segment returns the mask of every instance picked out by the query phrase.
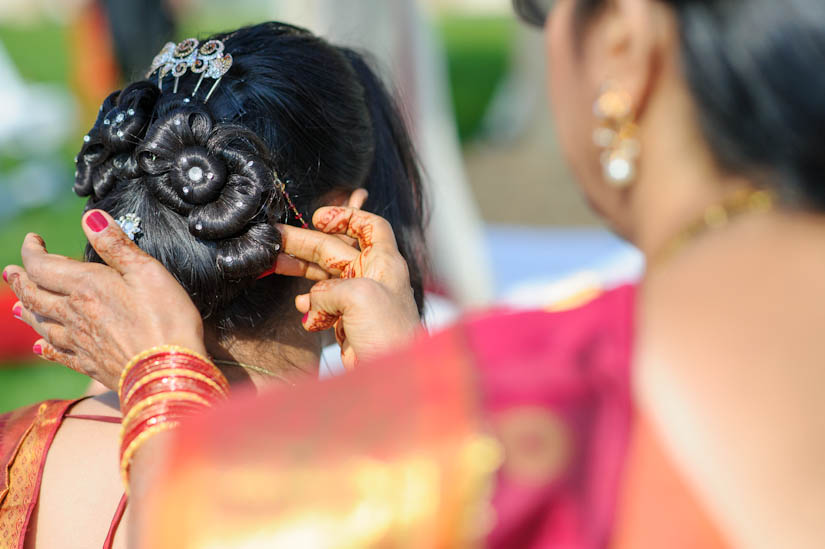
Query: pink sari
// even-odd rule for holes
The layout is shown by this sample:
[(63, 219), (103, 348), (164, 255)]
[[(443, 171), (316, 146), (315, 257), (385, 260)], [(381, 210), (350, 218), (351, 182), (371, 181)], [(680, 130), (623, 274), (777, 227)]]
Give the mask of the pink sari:
[(241, 398), (181, 429), (172, 450), (170, 464), (152, 490), (146, 547), (165, 548), (273, 546), (456, 547), (484, 545), (494, 548), (570, 547), (592, 548), (610, 545), (631, 424), (630, 369), (635, 288), (623, 287), (604, 294), (583, 307), (563, 312), (500, 313), (468, 320), (397, 355), (337, 379), (253, 398)]

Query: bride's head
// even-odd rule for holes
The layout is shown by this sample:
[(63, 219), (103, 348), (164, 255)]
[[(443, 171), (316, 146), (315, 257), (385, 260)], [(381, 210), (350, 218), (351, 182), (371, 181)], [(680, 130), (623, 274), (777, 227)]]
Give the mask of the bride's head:
[[(159, 90), (159, 72), (108, 96), (77, 158), (76, 193), (89, 198), (87, 208), (102, 208), (116, 218), (134, 213), (141, 221), (136, 244), (163, 263), (187, 290), (209, 326), (221, 334), (244, 332), (251, 335), (274, 329), (286, 311), (294, 311), (291, 298), (306, 286), (303, 282), (276, 276), (258, 278), (272, 266), (281, 242), (276, 223), (300, 223), (277, 184), (279, 180), (306, 221), (318, 206), (345, 203), (352, 192), (362, 187), (370, 193), (363, 208), (385, 217), (392, 225), (409, 268), (419, 307), (421, 302), (422, 194), (418, 170), (408, 136), (396, 109), (383, 86), (358, 53), (328, 43), (304, 30), (278, 23), (265, 23), (208, 38), (221, 41), (233, 64), (206, 100), (215, 80), (189, 70), (177, 80), (172, 72), (163, 77)], [(99, 260), (91, 247), (87, 247), (87, 260)]]

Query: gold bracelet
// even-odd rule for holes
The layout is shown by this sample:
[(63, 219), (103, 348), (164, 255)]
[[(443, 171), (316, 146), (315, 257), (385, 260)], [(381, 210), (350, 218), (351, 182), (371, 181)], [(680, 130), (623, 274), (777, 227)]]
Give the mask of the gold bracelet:
[(181, 391), (174, 391), (151, 396), (141, 401), (129, 410), (127, 414), (122, 421), (122, 428), (124, 432), (127, 428), (131, 420), (143, 410), (159, 402), (167, 400), (189, 401), (198, 403), (210, 408), (213, 404), (205, 399), (193, 393)]
[(177, 428), (179, 425), (179, 421), (169, 421), (148, 428), (137, 436), (130, 444), (123, 453), (120, 464), (122, 479), (124, 483), (127, 496), (129, 493), (129, 472), (131, 459), (140, 446), (153, 436), (160, 433)]
[(140, 378), (129, 391), (126, 395), (122, 397), (121, 404), (123, 407), (136, 392), (150, 382), (157, 379), (165, 377), (188, 378), (197, 380), (205, 383), (226, 397), (229, 397), (224, 388), (222, 387), (212, 379), (198, 372), (190, 371), (188, 369), (184, 375), (179, 369), (171, 368), (155, 371)]
[(203, 356), (195, 352), (183, 347), (175, 345), (163, 345), (148, 349), (134, 356), (125, 366), (121, 374), (118, 387), (118, 395), (120, 396), (128, 372), (137, 364), (143, 360), (155, 354), (164, 353), (163, 352), (189, 355), (203, 361), (208, 364), (213, 364), (210, 360)]

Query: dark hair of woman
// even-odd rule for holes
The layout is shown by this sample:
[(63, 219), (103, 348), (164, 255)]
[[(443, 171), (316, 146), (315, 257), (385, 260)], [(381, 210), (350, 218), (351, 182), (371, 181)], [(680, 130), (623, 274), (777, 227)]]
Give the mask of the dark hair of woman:
[[(298, 224), (275, 182), (276, 173), (306, 221), (331, 193), (349, 193), (362, 186), (370, 193), (364, 208), (389, 220), (395, 232), (401, 253), (408, 262), (417, 303), (422, 306), (424, 202), (417, 163), (405, 126), (386, 89), (358, 52), (330, 44), (302, 29), (279, 23), (265, 23), (209, 38), (223, 41), (234, 62), (206, 103), (203, 99), (213, 82), (207, 80), (192, 98), (199, 76), (188, 72), (180, 78), (177, 93), (173, 93), (173, 77), (167, 74), (160, 91), (156, 74), (108, 96), (78, 156), (75, 192), (89, 197), (87, 208), (103, 208), (116, 218), (131, 213), (142, 219), (136, 244), (158, 260), (184, 285), (209, 326), (225, 331), (265, 329), (295, 294), (297, 280), (278, 276), (258, 277), (273, 265), (281, 241), (275, 223)], [(92, 248), (87, 247), (86, 260), (100, 261)]]
[[(815, 0), (662, 0), (674, 10), (680, 30), (682, 63), (686, 79), (697, 106), (704, 134), (720, 166), (731, 173), (746, 176), (769, 187), (790, 205), (821, 211), (825, 210), (825, 149), (822, 144), (825, 133), (825, 74), (820, 69), (825, 63), (825, 3)], [(542, 0), (514, 0), (514, 7), (524, 19), (533, 24), (543, 24), (550, 2)], [(581, 28), (607, 4), (606, 0), (577, 0), (577, 14)]]

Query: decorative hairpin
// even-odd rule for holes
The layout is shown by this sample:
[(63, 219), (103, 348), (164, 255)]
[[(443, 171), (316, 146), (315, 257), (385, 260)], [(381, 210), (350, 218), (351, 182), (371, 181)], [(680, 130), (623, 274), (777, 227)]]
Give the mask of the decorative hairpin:
[(163, 79), (170, 71), (175, 80), (173, 92), (177, 94), (179, 79), (188, 71), (201, 75), (191, 95), (195, 96), (204, 78), (211, 78), (215, 81), (203, 102), (207, 102), (225, 74), (229, 71), (233, 63), (232, 55), (224, 52), (225, 47), (223, 42), (219, 40), (210, 40), (201, 45), (196, 38), (188, 38), (177, 44), (169, 41), (155, 57), (145, 78), (150, 78), (156, 71), (158, 75), (158, 87), (162, 90)]
[(142, 234), (142, 230), (140, 226), (142, 219), (133, 213), (129, 213), (120, 217), (116, 221), (124, 233), (133, 241), (135, 241), (138, 235)]
[(292, 200), (286, 189), (286, 186), (276, 173), (274, 176), (276, 186), (283, 195), (296, 220), (300, 222), (302, 228), (307, 229), (310, 227)]

